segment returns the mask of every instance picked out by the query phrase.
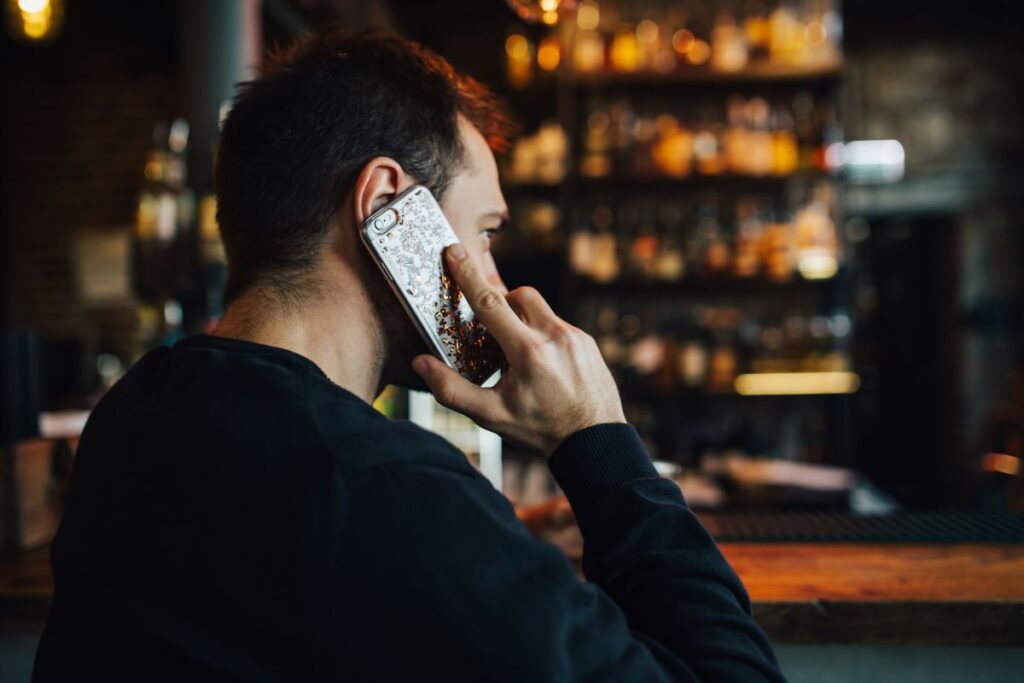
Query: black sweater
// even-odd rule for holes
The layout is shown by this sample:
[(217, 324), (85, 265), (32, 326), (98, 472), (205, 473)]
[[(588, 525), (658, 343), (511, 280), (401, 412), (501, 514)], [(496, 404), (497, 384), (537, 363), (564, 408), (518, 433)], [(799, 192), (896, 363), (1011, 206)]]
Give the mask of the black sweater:
[(567, 439), (549, 463), (576, 513), (585, 543), (583, 566), (589, 582), (580, 582), (560, 549), (532, 537), (516, 518), (511, 505), (448, 442), (409, 423), (389, 421), (349, 392), (335, 385), (309, 360), (288, 351), (201, 335), (149, 353), (100, 401), (82, 436), (62, 525), (53, 546), (54, 601), (37, 655), (34, 680), (386, 680), (549, 681), (782, 680), (770, 644), (751, 618), (746, 591), (671, 482), (658, 477), (633, 428), (623, 425), (594, 426)]

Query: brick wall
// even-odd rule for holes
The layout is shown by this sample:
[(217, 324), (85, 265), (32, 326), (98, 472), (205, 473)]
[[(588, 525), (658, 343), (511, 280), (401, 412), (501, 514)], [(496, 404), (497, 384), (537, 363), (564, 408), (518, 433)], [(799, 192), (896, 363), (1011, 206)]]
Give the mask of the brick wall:
[(154, 122), (167, 119), (174, 108), (174, 82), (161, 76), (128, 80), (116, 79), (35, 87), (26, 84), (13, 89), (17, 97), (5, 98), (3, 144), (5, 155), (3, 182), (5, 193), (3, 221), (7, 229), (4, 266), (12, 299), (11, 316), (15, 325), (32, 328), (56, 338), (89, 336), (90, 320), (76, 298), (71, 259), (71, 238), (79, 229), (124, 229), (133, 223), (135, 200)]
[(96, 308), (84, 306), (76, 290), (72, 254), (73, 237), (81, 230), (127, 230), (134, 220), (135, 201), (155, 122), (167, 122), (179, 112), (175, 7), (169, 0), (138, 4), (115, 0), (99, 11), (88, 3), (68, 3), (64, 32), (55, 44), (45, 47), (21, 46), (1, 34), (0, 115), (0, 189), (2, 200), (0, 208), (0, 285), (3, 293), (0, 324), (37, 330), (48, 339), (84, 341), (85, 351), (126, 351), (134, 316), (129, 301)]

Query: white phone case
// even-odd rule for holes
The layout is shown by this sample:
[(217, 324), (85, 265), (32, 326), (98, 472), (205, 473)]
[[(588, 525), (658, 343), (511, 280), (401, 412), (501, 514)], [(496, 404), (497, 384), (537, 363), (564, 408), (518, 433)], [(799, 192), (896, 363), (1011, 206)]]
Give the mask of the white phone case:
[(434, 354), (471, 381), (481, 384), (503, 366), (504, 358), (500, 348), (479, 321), (444, 268), (443, 249), (459, 241), (436, 200), (427, 188), (417, 185), (408, 189), (365, 221), (361, 237), (422, 337)]

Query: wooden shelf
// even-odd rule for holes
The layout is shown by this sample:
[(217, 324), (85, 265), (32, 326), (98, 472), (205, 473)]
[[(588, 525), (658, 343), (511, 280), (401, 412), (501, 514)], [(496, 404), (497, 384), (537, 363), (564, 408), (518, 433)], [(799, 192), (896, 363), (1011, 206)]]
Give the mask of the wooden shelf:
[(830, 287), (842, 278), (841, 270), (837, 275), (825, 280), (807, 280), (796, 277), (788, 282), (776, 282), (758, 278), (724, 278), (720, 279), (698, 278), (686, 278), (673, 282), (649, 281), (622, 279), (607, 283), (599, 283), (585, 278), (576, 278), (573, 286), (577, 293), (583, 296), (653, 296), (658, 297), (692, 295), (708, 296), (767, 295), (791, 296), (797, 294), (814, 295), (826, 292)]
[(649, 404), (653, 403), (670, 404), (692, 404), (698, 402), (716, 401), (721, 403), (742, 401), (750, 403), (758, 402), (767, 399), (813, 399), (817, 400), (836, 397), (848, 396), (851, 394), (819, 393), (784, 394), (743, 395), (734, 391), (720, 392), (698, 389), (680, 389), (669, 392), (628, 388), (620, 389), (621, 399), (625, 404)]
[(690, 85), (730, 85), (785, 84), (803, 85), (835, 83), (842, 79), (844, 72), (843, 67), (809, 68), (804, 69), (771, 65), (756, 65), (738, 72), (715, 72), (706, 67), (682, 67), (670, 73), (644, 72), (629, 73), (611, 72), (587, 73), (557, 73), (540, 75), (535, 82), (536, 86), (553, 88), (563, 84), (578, 88), (589, 89), (605, 87), (621, 89), (634, 87), (641, 88), (655, 86)]
[(580, 177), (555, 184), (506, 182), (503, 186), (509, 193), (530, 194), (554, 194), (571, 182), (588, 191), (627, 191), (632, 192), (641, 191), (656, 192), (709, 189), (754, 192), (768, 192), (775, 191), (790, 182), (808, 182), (838, 180), (838, 176), (826, 172), (814, 170), (805, 170), (785, 175), (747, 175), (730, 173), (711, 175), (694, 174), (680, 178), (658, 175), (626, 175), (616, 174), (600, 178)]

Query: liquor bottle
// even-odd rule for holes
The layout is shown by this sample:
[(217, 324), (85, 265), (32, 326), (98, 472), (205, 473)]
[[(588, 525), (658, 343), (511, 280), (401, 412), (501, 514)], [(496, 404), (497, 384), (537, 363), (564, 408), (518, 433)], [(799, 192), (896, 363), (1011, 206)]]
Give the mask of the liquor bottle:
[(634, 245), (639, 225), (639, 211), (637, 205), (631, 203), (621, 204), (616, 215), (614, 232), (617, 240), (617, 251), (619, 258), (621, 275), (629, 279), (642, 279), (643, 275), (640, 266), (634, 259)]
[(769, 56), (770, 34), (770, 25), (765, 4), (759, 0), (754, 0), (746, 4), (746, 15), (743, 26), (748, 48), (748, 55), (750, 62), (759, 63), (766, 62)]
[(657, 70), (659, 47), (659, 37), (661, 33), (661, 28), (660, 24), (661, 16), (657, 10), (649, 10), (644, 13), (636, 28), (636, 34), (640, 60), (640, 68), (646, 70)]
[(705, 115), (695, 131), (693, 139), (693, 153), (697, 172), (703, 175), (718, 175), (726, 170), (727, 162), (723, 147), (721, 126), (713, 123), (710, 116)]
[(736, 174), (744, 174), (748, 172), (748, 154), (749, 146), (746, 113), (746, 99), (740, 95), (733, 95), (728, 98), (727, 105), (727, 127), (724, 137), (724, 146), (730, 172)]
[(620, 262), (616, 237), (612, 231), (613, 217), (611, 210), (606, 207), (602, 207), (594, 212), (592, 219), (596, 232), (593, 238), (593, 264), (590, 270), (591, 277), (597, 282), (606, 283), (613, 281), (620, 275)]
[(710, 63), (713, 70), (721, 72), (730, 73), (741, 71), (747, 65), (748, 57), (748, 50), (746, 38), (743, 30), (736, 25), (735, 17), (728, 9), (724, 8), (717, 13), (711, 35), (711, 54)]
[(589, 223), (577, 225), (570, 235), (568, 242), (568, 255), (570, 269), (578, 276), (591, 277), (595, 259), (594, 249), (595, 239), (593, 231)]
[(798, 57), (798, 53), (802, 40), (801, 31), (802, 27), (789, 2), (784, 0), (771, 13), (769, 17), (770, 31), (769, 54), (770, 61), (774, 64), (782, 66), (791, 66), (796, 64)]
[(633, 126), (631, 143), (628, 150), (625, 168), (630, 175), (635, 178), (648, 178), (657, 175), (654, 157), (654, 148), (657, 142), (658, 130), (658, 117), (641, 111), (636, 117)]
[(556, 32), (551, 32), (538, 43), (536, 54), (537, 65), (542, 71), (551, 72), (557, 70), (562, 60), (562, 46), (560, 37)]
[(841, 142), (843, 138), (843, 134), (834, 105), (830, 102), (822, 101), (817, 108), (818, 121), (820, 133), (820, 144), (814, 158), (814, 168), (821, 170), (830, 170), (827, 161), (827, 150), (833, 144)]
[(801, 92), (794, 96), (791, 109), (793, 114), (794, 132), (796, 138), (798, 150), (798, 167), (802, 169), (815, 169), (821, 143), (821, 133), (816, 105), (813, 96), (807, 92)]
[(611, 150), (612, 146), (612, 138), (611, 119), (607, 106), (596, 100), (590, 104), (583, 141), (583, 153), (580, 164), (580, 171), (583, 176), (591, 178), (602, 178), (608, 176), (612, 170)]
[(506, 74), (509, 84), (515, 88), (525, 88), (533, 81), (534, 47), (530, 40), (517, 28), (507, 36), (505, 43), (506, 59)]
[(682, 227), (681, 223), (682, 213), (677, 205), (666, 203), (659, 208), (660, 239), (658, 252), (654, 264), (655, 276), (659, 281), (672, 282), (680, 280), (685, 273), (686, 261), (683, 243)]
[(676, 118), (669, 114), (663, 114), (657, 118), (658, 139), (651, 152), (652, 160), (660, 175), (672, 178), (684, 178), (690, 175), (694, 153), (694, 136), (689, 130), (682, 126)]
[(717, 207), (710, 203), (704, 205), (701, 209), (697, 228), (703, 244), (703, 271), (706, 277), (715, 277), (727, 274), (730, 268), (732, 258), (731, 247), (718, 218)]
[(794, 264), (792, 237), (789, 223), (780, 219), (776, 213), (764, 226), (762, 237), (764, 270), (768, 279), (777, 282), (786, 282), (792, 279), (795, 263)]
[(598, 3), (594, 0), (584, 0), (578, 7), (576, 16), (577, 24), (577, 31), (572, 50), (573, 66), (578, 73), (596, 73), (602, 71), (605, 65), (605, 40), (599, 29), (601, 17)]
[(771, 130), (772, 129), (773, 169), (774, 175), (785, 176), (793, 173), (799, 168), (799, 154), (796, 136), (794, 132), (793, 117), (785, 107), (775, 107), (772, 112)]
[(651, 280), (656, 278), (656, 261), (660, 248), (658, 234), (656, 230), (654, 208), (646, 204), (637, 211), (637, 223), (630, 250), (630, 260), (632, 269), (637, 276), (645, 280)]
[(760, 176), (772, 173), (774, 166), (774, 142), (772, 133), (770, 129), (770, 108), (768, 103), (763, 97), (753, 97), (747, 103), (748, 132), (747, 137), (747, 170), (750, 174)]
[(212, 193), (203, 197), (199, 204), (199, 254), (202, 272), (202, 285), (204, 294), (205, 318), (203, 327), (209, 332), (223, 314), (227, 275), (226, 256), (223, 244), (220, 238), (216, 215), (216, 197)]
[(184, 298), (191, 292), (195, 279), (195, 241), (193, 233), (196, 210), (195, 195), (186, 184), (187, 173), (184, 155), (188, 145), (189, 127), (183, 119), (176, 119), (170, 127), (159, 125), (154, 128), (154, 147), (148, 156), (144, 169), (144, 181), (138, 198), (135, 228), (133, 235), (133, 286), (140, 303), (152, 306), (154, 313), (149, 317), (156, 321), (156, 337), (144, 343), (159, 343), (172, 326), (164, 319), (165, 302)]
[(610, 131), (613, 154), (613, 165), (615, 172), (620, 174), (629, 172), (631, 168), (632, 155), (634, 143), (635, 113), (629, 100), (625, 98), (620, 98), (613, 102), (609, 110)]
[(712, 323), (712, 345), (709, 357), (708, 374), (708, 390), (714, 393), (728, 393), (734, 390), (734, 383), (738, 370), (739, 362), (735, 325), (737, 314), (727, 309), (719, 309)]
[(621, 362), (624, 350), (619, 335), (619, 314), (613, 305), (602, 306), (597, 315), (595, 340), (605, 361), (613, 371), (617, 371)]
[(831, 193), (830, 186), (826, 183), (820, 183), (813, 191), (810, 201), (796, 212), (793, 221), (793, 238), (797, 267), (802, 276), (807, 279), (826, 279), (835, 275), (838, 270), (840, 262), (840, 251), (838, 233), (830, 214)]
[(750, 197), (742, 197), (738, 200), (735, 212), (736, 228), (736, 242), (733, 273), (738, 277), (747, 278), (758, 276), (761, 268), (761, 241), (763, 229), (756, 202)]
[(642, 57), (635, 27), (631, 24), (623, 24), (618, 28), (612, 39), (609, 51), (609, 62), (612, 70), (621, 73), (634, 73), (642, 68)]
[(676, 366), (682, 386), (692, 389), (703, 388), (707, 382), (709, 359), (707, 344), (701, 331), (691, 318), (684, 318), (681, 323), (678, 333), (679, 337), (676, 348), (677, 357)]

